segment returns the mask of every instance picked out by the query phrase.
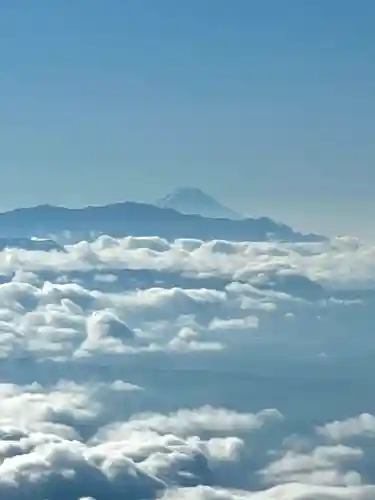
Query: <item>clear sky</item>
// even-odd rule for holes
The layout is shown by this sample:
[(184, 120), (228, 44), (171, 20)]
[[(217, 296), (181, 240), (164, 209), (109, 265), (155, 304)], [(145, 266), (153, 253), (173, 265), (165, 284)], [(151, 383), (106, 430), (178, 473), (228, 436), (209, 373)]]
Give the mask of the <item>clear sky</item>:
[(98, 204), (129, 199), (152, 201), (178, 186), (197, 186), (245, 214), (268, 215), (311, 229), (375, 233), (373, 225), (375, 169), (375, 0), (3, 0), (0, 5), (0, 169), (2, 186), (0, 207), (4, 209), (47, 202), (68, 205)]

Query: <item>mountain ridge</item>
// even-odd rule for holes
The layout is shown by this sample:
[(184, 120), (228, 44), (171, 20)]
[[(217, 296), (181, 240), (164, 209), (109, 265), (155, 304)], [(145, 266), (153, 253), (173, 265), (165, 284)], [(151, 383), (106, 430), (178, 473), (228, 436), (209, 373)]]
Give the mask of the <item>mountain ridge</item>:
[(118, 237), (127, 236), (158, 236), (170, 240), (181, 238), (192, 238), (204, 240), (213, 240), (218, 239), (236, 241), (268, 241), (273, 239), (283, 241), (325, 241), (325, 236), (313, 234), (301, 234), (285, 224), (280, 224), (266, 217), (255, 219), (250, 218), (238, 220), (219, 218), (209, 218), (198, 215), (183, 214), (175, 210), (157, 207), (151, 204), (131, 201), (126, 201), (113, 204), (75, 208), (69, 208), (51, 205), (41, 205), (25, 208), (19, 208), (6, 212), (0, 213), (0, 237), (48, 237), (52, 234), (68, 231), (79, 234), (88, 234), (92, 232)]

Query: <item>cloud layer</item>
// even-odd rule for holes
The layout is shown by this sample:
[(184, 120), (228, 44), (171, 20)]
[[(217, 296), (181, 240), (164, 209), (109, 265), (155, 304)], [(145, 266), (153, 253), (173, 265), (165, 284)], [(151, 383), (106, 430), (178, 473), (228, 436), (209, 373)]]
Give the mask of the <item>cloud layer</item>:
[(102, 236), (91, 243), (85, 241), (46, 251), (5, 248), (0, 254), (0, 496), (9, 499), (162, 499), (341, 500), (369, 500), (375, 498), (374, 474), (375, 404), (372, 400), (375, 353), (371, 320), (375, 304), (375, 247), (346, 237), (319, 244), (243, 243), (220, 241), (176, 240), (173, 244), (159, 238), (112, 238)]

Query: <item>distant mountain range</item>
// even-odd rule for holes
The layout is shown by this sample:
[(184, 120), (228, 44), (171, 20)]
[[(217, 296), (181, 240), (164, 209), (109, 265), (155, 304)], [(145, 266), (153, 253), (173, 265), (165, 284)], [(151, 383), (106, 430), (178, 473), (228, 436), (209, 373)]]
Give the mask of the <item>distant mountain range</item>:
[(184, 214), (193, 214), (211, 218), (243, 219), (244, 217), (219, 202), (209, 195), (200, 190), (201, 189), (185, 187), (186, 188), (179, 188), (156, 202), (156, 207), (173, 209)]
[[(290, 227), (267, 218), (232, 220), (227, 218), (211, 218), (194, 215), (183, 214), (172, 209), (162, 208), (149, 204), (133, 202), (124, 202), (102, 206), (92, 206), (74, 209), (48, 205), (17, 209), (0, 214), (0, 238), (29, 238), (35, 236), (42, 238), (49, 238), (54, 235), (67, 231), (81, 239), (90, 239), (101, 234), (107, 234), (114, 237), (120, 237), (129, 235), (138, 236), (157, 236), (170, 240), (178, 238), (194, 238), (204, 240), (218, 239), (236, 241), (265, 241), (270, 240), (293, 241), (323, 241), (324, 237), (314, 234), (303, 234), (295, 231)], [(20, 242), (13, 240), (13, 246), (18, 246)], [(6, 246), (3, 240), (1, 246)]]

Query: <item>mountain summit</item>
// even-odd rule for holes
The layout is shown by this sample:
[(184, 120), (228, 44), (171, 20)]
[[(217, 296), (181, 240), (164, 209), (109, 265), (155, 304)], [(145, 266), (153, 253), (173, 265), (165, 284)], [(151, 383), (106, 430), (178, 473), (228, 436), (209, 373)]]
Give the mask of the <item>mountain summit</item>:
[(204, 217), (215, 218), (238, 219), (242, 219), (243, 217), (234, 211), (219, 202), (198, 188), (184, 187), (175, 190), (171, 193), (157, 201), (156, 206), (163, 208), (167, 208), (172, 209), (184, 214), (189, 214), (200, 215)]

